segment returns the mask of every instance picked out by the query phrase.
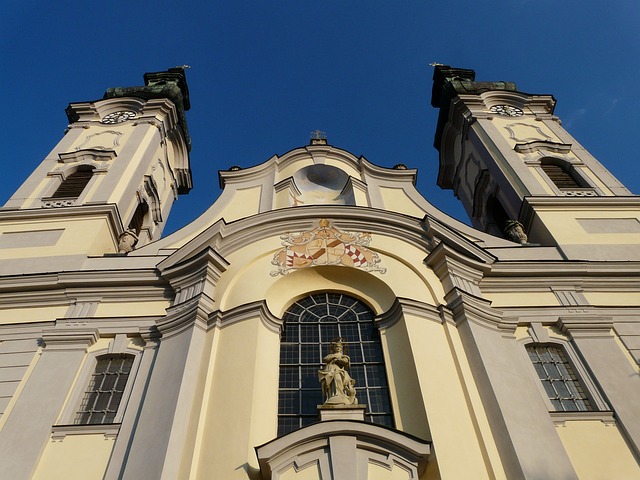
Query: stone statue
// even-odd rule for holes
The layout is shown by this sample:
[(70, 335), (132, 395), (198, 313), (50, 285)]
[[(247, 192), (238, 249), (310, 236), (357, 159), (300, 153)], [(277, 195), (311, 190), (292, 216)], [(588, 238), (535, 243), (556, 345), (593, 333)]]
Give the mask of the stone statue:
[(520, 222), (513, 220), (508, 220), (504, 229), (504, 231), (508, 238), (509, 239), (517, 243), (523, 244), (527, 244), (528, 238), (524, 230), (524, 226)]
[(325, 399), (324, 405), (357, 405), (355, 386), (355, 380), (351, 378), (348, 372), (350, 368), (350, 359), (348, 355), (343, 354), (343, 347), (342, 338), (336, 341), (331, 343), (331, 353), (323, 358), (325, 365), (323, 369), (319, 370), (319, 377)]
[(119, 236), (118, 253), (128, 253), (134, 250), (134, 248), (138, 241), (138, 237), (133, 230), (127, 230)]

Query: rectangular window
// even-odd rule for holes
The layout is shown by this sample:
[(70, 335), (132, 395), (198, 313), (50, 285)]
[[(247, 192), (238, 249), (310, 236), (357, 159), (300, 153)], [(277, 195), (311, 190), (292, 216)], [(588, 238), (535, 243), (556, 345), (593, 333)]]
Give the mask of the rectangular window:
[(99, 357), (87, 390), (84, 395), (74, 423), (83, 425), (88, 424), (109, 424), (114, 422), (132, 367), (134, 359), (134, 355), (109, 355)]
[(586, 391), (563, 352), (562, 348), (550, 346), (528, 345), (526, 349), (546, 393), (555, 411), (589, 411), (593, 410), (591, 403), (587, 396)]

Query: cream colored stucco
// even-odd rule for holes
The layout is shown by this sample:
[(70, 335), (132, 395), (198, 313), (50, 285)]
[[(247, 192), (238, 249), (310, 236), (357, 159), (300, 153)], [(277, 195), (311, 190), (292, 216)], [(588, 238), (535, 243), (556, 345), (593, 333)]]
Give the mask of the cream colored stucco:
[(508, 142), (510, 147), (514, 148), (517, 143), (531, 142), (537, 140), (559, 142), (560, 140), (554, 132), (542, 122), (536, 121), (534, 117), (530, 116), (514, 117), (507, 117), (494, 115), (491, 121), (501, 136)]
[(370, 462), (367, 464), (368, 470), (368, 475), (367, 480), (411, 480), (412, 478), (410, 473), (394, 464), (390, 470), (380, 465), (377, 465)]
[(227, 223), (242, 218), (256, 214), (259, 212), (260, 197), (262, 189), (260, 186), (243, 189), (238, 189), (234, 191), (234, 195), (224, 212), (223, 217)]
[(100, 317), (136, 316), (160, 316), (166, 314), (166, 310), (170, 304), (168, 300), (164, 300), (162, 301), (148, 301), (132, 302), (128, 303), (124, 302), (103, 302), (98, 305), (95, 316)]
[(280, 480), (323, 480), (321, 476), (319, 466), (315, 463), (298, 470), (293, 467), (293, 466), (278, 476)]
[(114, 438), (105, 438), (104, 434), (68, 435), (61, 441), (50, 441), (47, 445), (32, 479), (37, 480), (82, 480), (102, 478), (114, 444)]
[(618, 479), (622, 480), (640, 478), (640, 468), (632, 453), (630, 452), (622, 434), (616, 425), (606, 424), (599, 420), (575, 420), (566, 422), (562, 425), (557, 426), (557, 431), (565, 447), (580, 480), (601, 480)]
[(497, 308), (512, 306), (536, 306), (549, 305), (547, 306), (559, 305), (559, 302), (556, 296), (551, 291), (547, 292), (539, 291), (519, 291), (517, 292), (488, 292), (484, 295), (486, 299), (491, 301), (493, 306)]
[(64, 316), (69, 306), (63, 305), (52, 305), (48, 306), (10, 309), (0, 309), (0, 324), (4, 324), (6, 325), (14, 323), (20, 324), (34, 322), (50, 322), (56, 319)]
[(380, 187), (380, 191), (383, 201), (386, 210), (392, 211), (420, 218), (424, 217), (425, 212), (409, 198), (403, 188)]
[[(465, 387), (475, 389), (472, 378), (464, 379), (456, 364), (447, 335), (442, 324), (405, 313), (403, 321), (386, 330), (385, 337), (395, 336), (394, 352), (389, 359), (391, 375), (398, 390), (398, 405), (394, 406), (394, 413), (400, 416), (404, 431), (420, 438), (429, 438), (437, 445), (436, 456), (439, 470), (443, 478), (492, 478), (493, 474), (483, 455), (470, 409), (470, 400), (465, 393)], [(408, 388), (415, 384), (410, 378), (415, 375), (419, 391), (419, 396), (401, 388), (400, 381)], [(410, 361), (396, 361), (395, 355), (409, 355)], [(423, 422), (428, 418), (428, 428)], [(481, 412), (480, 404), (475, 407)], [(454, 410), (457, 415), (449, 415)]]
[(577, 211), (558, 210), (554, 211), (538, 211), (538, 215), (545, 226), (553, 235), (558, 243), (574, 245), (585, 244), (593, 245), (640, 244), (640, 233), (636, 232), (596, 233), (587, 233), (577, 219), (626, 219), (635, 217), (640, 220), (638, 212), (599, 208), (600, 209), (581, 209)]
[[(279, 335), (267, 329), (259, 319), (255, 318), (228, 325), (220, 330), (209, 397), (203, 434), (202, 444), (207, 446), (207, 453), (200, 456), (197, 478), (211, 478), (246, 479), (245, 468), (258, 468), (254, 447), (275, 438), (277, 427), (276, 423), (279, 355)], [(233, 412), (233, 415), (221, 415), (220, 412)], [(238, 448), (242, 444), (245, 448)]]
[(585, 291), (584, 295), (590, 305), (615, 306), (622, 306), (637, 307), (639, 302), (638, 297), (638, 293), (633, 291), (620, 292), (618, 291)]
[(18, 245), (12, 248), (0, 248), (0, 260), (10, 260), (20, 258), (40, 258), (48, 256), (54, 256), (71, 255), (81, 253), (88, 255), (102, 255), (106, 253), (115, 253), (116, 245), (107, 218), (95, 215), (82, 216), (84, 217), (66, 218), (62, 217), (56, 218), (44, 218), (32, 221), (23, 221), (7, 222), (0, 225), (0, 234), (11, 232), (36, 232), (46, 230), (63, 230), (62, 234), (53, 245), (22, 248)]

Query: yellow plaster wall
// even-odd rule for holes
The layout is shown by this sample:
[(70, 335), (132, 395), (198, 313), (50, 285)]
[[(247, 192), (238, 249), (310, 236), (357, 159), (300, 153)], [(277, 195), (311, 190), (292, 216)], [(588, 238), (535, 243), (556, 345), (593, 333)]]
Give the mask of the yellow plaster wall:
[(161, 316), (166, 315), (166, 310), (170, 305), (169, 301), (163, 301), (162, 301), (132, 302), (128, 303), (124, 302), (103, 302), (99, 304), (94, 315), (96, 317), (108, 317), (131, 316)]
[(88, 434), (86, 435), (68, 435), (61, 441), (50, 441), (44, 451), (32, 480), (77, 480), (98, 479), (102, 478), (114, 445), (114, 440), (105, 438), (104, 434)]
[[(560, 140), (551, 129), (542, 122), (537, 121), (532, 117), (506, 117), (495, 115), (491, 121), (501, 135), (509, 144), (513, 148), (517, 143), (530, 142), (536, 140), (540, 140), (556, 142), (560, 142)], [(508, 125), (514, 133), (515, 138), (512, 138), (507, 127)]]
[(400, 188), (380, 187), (380, 191), (386, 211), (388, 210), (420, 218), (424, 217), (425, 212), (408, 197), (404, 189)]
[(320, 473), (320, 470), (317, 464), (312, 465), (297, 471), (292, 467), (280, 475), (279, 478), (281, 480), (323, 480)]
[[(500, 471), (500, 463), (484, 411), (466, 359), (456, 351), (450, 336), (458, 333), (449, 331), (438, 321), (427, 320), (405, 312), (403, 321), (385, 330), (384, 336), (389, 345), (388, 370), (398, 391), (394, 413), (400, 417), (403, 431), (424, 439), (432, 439), (435, 452), (435, 460), (442, 478), (495, 478)], [(416, 388), (417, 384), (420, 394), (411, 394), (407, 389)], [(490, 462), (495, 462), (498, 468), (491, 467)], [(416, 376), (417, 381), (405, 378)], [(425, 414), (428, 426), (424, 425)], [(397, 360), (399, 368), (394, 364)]]
[(492, 307), (496, 308), (510, 306), (524, 306), (560, 305), (556, 296), (551, 291), (547, 292), (541, 291), (535, 292), (527, 291), (525, 292), (502, 293), (488, 292), (484, 292), (484, 297), (492, 302)]
[[(277, 432), (276, 418), (277, 414), (279, 367), (279, 334), (267, 329), (258, 317), (231, 324), (220, 329), (210, 388), (208, 392), (208, 403), (200, 447), (207, 449), (199, 454), (198, 478), (247, 479), (246, 469), (259, 468), (253, 447), (263, 444), (275, 437)], [(233, 412), (232, 416), (223, 412)]]
[(601, 245), (630, 244), (640, 244), (640, 233), (587, 233), (577, 219), (618, 219), (639, 218), (639, 213), (620, 209), (612, 210), (600, 209), (586, 210), (557, 211), (548, 211), (538, 210), (537, 213), (545, 227), (552, 232), (558, 244), (570, 244), (574, 245), (583, 244)]
[(621, 433), (616, 425), (607, 425), (599, 420), (577, 420), (575, 421), (566, 421), (563, 425), (557, 426), (557, 431), (579, 478), (585, 480), (634, 479), (640, 477), (640, 468), (629, 449)]
[(97, 216), (85, 216), (73, 218), (66, 217), (58, 219), (54, 218), (31, 221), (9, 222), (0, 225), (0, 233), (11, 232), (30, 232), (48, 230), (65, 230), (55, 244), (50, 246), (20, 247), (0, 249), (0, 260), (6, 259), (27, 258), (80, 254), (95, 255), (101, 255), (105, 253), (114, 253), (116, 249), (116, 243), (112, 235), (106, 218)]
[(410, 472), (407, 471), (399, 467), (394, 465), (391, 471), (386, 468), (382, 466), (371, 463), (368, 463), (368, 475), (367, 480), (411, 480)]
[(408, 298), (435, 305), (443, 301), (444, 291), (437, 277), (423, 262), (425, 252), (397, 239), (374, 235), (369, 249), (376, 251), (381, 259), (380, 266), (386, 268), (386, 272), (367, 272), (363, 269), (340, 266), (320, 266), (291, 270), (285, 275), (280, 275), (276, 266), (271, 263), (276, 252), (282, 248), (280, 238), (272, 238), (253, 243), (226, 256), (231, 266), (221, 277), (217, 290), (222, 311), (229, 310), (237, 306), (267, 298), (271, 312), (279, 316), (297, 297), (316, 291), (340, 291), (353, 294), (359, 298), (364, 298), (377, 313), (383, 313), (389, 309), (397, 297)]
[(68, 309), (68, 305), (59, 305), (55, 306), (22, 308), (12, 309), (0, 309), (0, 324), (13, 324), (37, 322), (49, 321), (50, 322), (65, 315)]
[(259, 186), (248, 188), (235, 190), (232, 198), (227, 205), (223, 213), (223, 217), (227, 223), (236, 220), (256, 214), (259, 212), (260, 199), (262, 187)]
[(583, 293), (589, 304), (596, 306), (622, 306), (637, 307), (639, 302), (637, 290), (636, 292), (629, 292), (597, 291), (585, 291)]

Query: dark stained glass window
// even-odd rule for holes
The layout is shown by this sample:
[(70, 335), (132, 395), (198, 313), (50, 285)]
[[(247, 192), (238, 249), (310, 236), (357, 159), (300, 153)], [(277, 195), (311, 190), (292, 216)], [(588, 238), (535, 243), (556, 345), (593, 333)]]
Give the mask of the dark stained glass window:
[(547, 395), (553, 406), (555, 411), (589, 411), (593, 409), (582, 385), (574, 370), (560, 347), (535, 345), (528, 345), (526, 349)]
[(323, 293), (309, 296), (294, 303), (284, 315), (284, 326), (281, 339), (278, 419), (278, 436), (282, 435), (318, 421), (317, 406), (324, 402), (317, 371), (324, 365), (322, 359), (329, 354), (330, 343), (341, 336), (345, 344), (345, 353), (351, 360), (350, 376), (355, 379), (358, 403), (367, 405), (366, 421), (393, 427), (393, 420), (388, 385), (379, 333), (374, 324), (374, 314), (366, 305), (352, 297), (337, 293)]
[(134, 356), (130, 355), (109, 355), (99, 357), (94, 372), (75, 419), (75, 424), (109, 424), (114, 422), (133, 363)]

